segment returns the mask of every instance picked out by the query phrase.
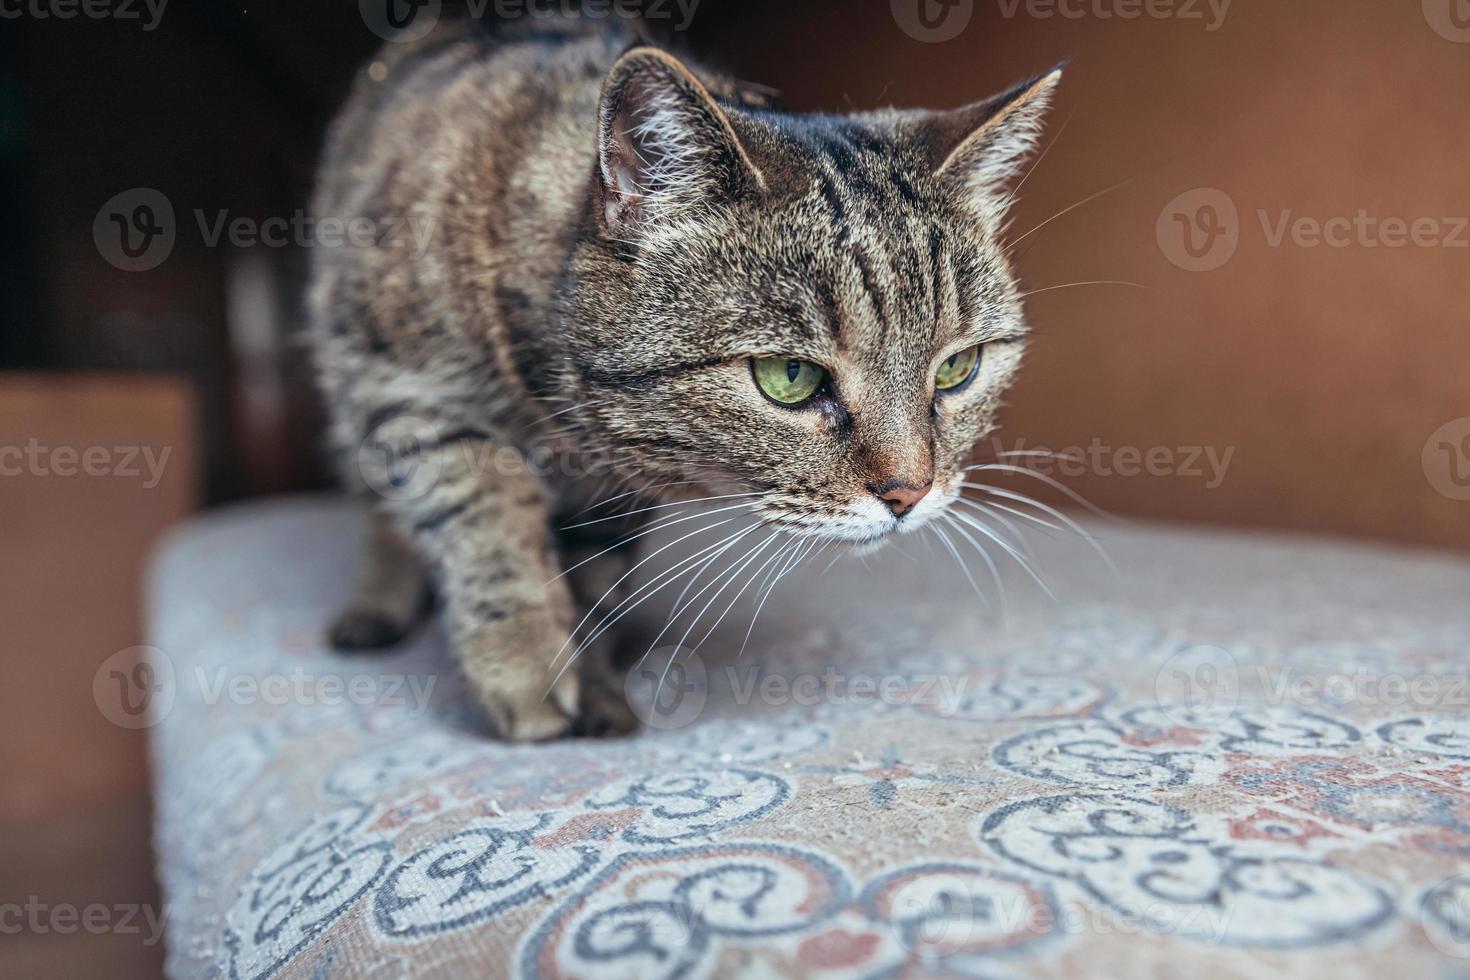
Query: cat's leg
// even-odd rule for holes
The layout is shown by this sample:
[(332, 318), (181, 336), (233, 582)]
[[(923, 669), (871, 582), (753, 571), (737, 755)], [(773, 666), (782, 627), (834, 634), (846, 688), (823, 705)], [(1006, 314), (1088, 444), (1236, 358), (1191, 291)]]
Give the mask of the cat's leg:
[(428, 574), (418, 556), (393, 526), (389, 515), (374, 511), (367, 517), (350, 601), (335, 620), (330, 632), (331, 645), (342, 650), (371, 650), (392, 646), (405, 639), (426, 613), (429, 596)]
[[(561, 558), (575, 600), (579, 624), (578, 641), (591, 637), (607, 620), (621, 612), (620, 605), (632, 591), (629, 573), (636, 550), (627, 538), (637, 531), (637, 525), (626, 522), (609, 522), (616, 526), (593, 534), (589, 528), (564, 531), (559, 536)], [(615, 624), (580, 649), (575, 667), (581, 678), (581, 697), (577, 733), (598, 737), (631, 733), (639, 727), (639, 720), (628, 704), (625, 693), (626, 667), (617, 661), (622, 633)]]
[(486, 432), (445, 428), (453, 433), (442, 439), (381, 440), (402, 455), (397, 467), (433, 475), (412, 496), (386, 502), (421, 553), (433, 563), (444, 606), (444, 621), (459, 663), (497, 734), (514, 741), (537, 741), (567, 734), (579, 709), (579, 676), (573, 669), (558, 676), (552, 662), (566, 644), (572, 609), (567, 583), (562, 579), (550, 527), (550, 494), (512, 448), (493, 444)]

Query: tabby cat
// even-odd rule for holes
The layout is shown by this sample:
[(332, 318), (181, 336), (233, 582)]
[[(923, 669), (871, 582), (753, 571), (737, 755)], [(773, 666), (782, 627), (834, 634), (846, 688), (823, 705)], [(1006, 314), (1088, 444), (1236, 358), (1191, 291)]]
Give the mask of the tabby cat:
[[(446, 23), (417, 43), (391, 44), (363, 74), (327, 142), (315, 207), (318, 215), (415, 222), (432, 230), (420, 252), (380, 246), (315, 250), (311, 306), (314, 351), (346, 477), (374, 503), (354, 597), (331, 631), (335, 646), (362, 649), (394, 644), (414, 626), (433, 581), (456, 657), (497, 733), (517, 742), (633, 728), (610, 630), (591, 642), (569, 643), (574, 629), (619, 608), (640, 522), (670, 516), (667, 501), (708, 497), (749, 544), (779, 531), (801, 539), (871, 544), (927, 525), (956, 499), (971, 446), (991, 429), (1002, 393), (1018, 369), (1026, 330), (1016, 284), (999, 240), (1013, 180), (1034, 145), (1060, 70), (961, 110), (795, 115), (771, 107), (762, 91), (687, 64), (665, 50), (599, 27), (570, 24), (512, 39), (465, 23)], [(608, 508), (609, 478), (640, 493)]]

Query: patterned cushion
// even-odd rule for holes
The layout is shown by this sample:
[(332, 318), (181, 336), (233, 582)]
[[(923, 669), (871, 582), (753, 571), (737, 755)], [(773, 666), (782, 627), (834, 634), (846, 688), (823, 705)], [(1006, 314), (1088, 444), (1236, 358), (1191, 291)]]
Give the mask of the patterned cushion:
[[(1033, 537), (1031, 559), (1058, 602), (1009, 561), (1006, 608), (984, 609), (942, 542), (907, 541), (864, 562), (811, 559), (780, 583), (742, 656), (754, 586), (694, 658), (633, 676), (650, 728), (633, 739), (511, 747), (485, 739), (436, 629), (391, 655), (344, 658), (323, 648), (323, 621), (345, 594), (357, 513), (330, 499), (282, 501), (207, 517), (174, 536), (152, 575), (157, 833), (174, 976), (262, 977), (1167, 976), (1413, 977), (1470, 971), (1470, 876), (1470, 801), (1470, 564), (1432, 556), (1315, 541), (1147, 527), (1096, 527), (1120, 574), (1113, 578), (1077, 537)], [(723, 611), (733, 589), (711, 606), (706, 623)]]

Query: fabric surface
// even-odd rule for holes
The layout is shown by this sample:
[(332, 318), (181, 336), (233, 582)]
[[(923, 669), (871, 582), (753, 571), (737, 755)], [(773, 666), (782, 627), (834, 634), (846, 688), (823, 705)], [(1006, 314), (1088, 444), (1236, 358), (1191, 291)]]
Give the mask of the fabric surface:
[(1470, 562), (1294, 538), (1093, 524), (1119, 570), (1115, 579), (1078, 537), (1048, 533), (1030, 538), (1036, 568), (1058, 601), (1007, 561), (1007, 606), (986, 611), (942, 544), (914, 540), (862, 562), (810, 560), (781, 582), (738, 658), (755, 602), (745, 595), (694, 658), (634, 680), (653, 726), (632, 739), (508, 747), (486, 738), (436, 628), (392, 654), (347, 658), (324, 648), (322, 626), (346, 593), (357, 514), (333, 500), (301, 499), (219, 513), (177, 533), (157, 560), (152, 580), (158, 852), (167, 899), (170, 972), (178, 977), (1194, 976), (1410, 977), (1470, 975), (1470, 803)]

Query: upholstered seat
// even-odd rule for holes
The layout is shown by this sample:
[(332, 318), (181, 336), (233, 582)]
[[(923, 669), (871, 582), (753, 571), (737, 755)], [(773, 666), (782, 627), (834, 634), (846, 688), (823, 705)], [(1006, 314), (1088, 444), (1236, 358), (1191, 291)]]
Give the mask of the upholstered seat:
[[(740, 658), (756, 589), (741, 599), (694, 659), (634, 679), (665, 678), (647, 730), (632, 739), (509, 746), (487, 739), (436, 628), (393, 653), (348, 659), (325, 648), (322, 628), (346, 592), (357, 513), (331, 499), (296, 499), (218, 513), (176, 533), (155, 562), (151, 606), (155, 667), (157, 834), (173, 975), (259, 977), (1091, 976), (1431, 977), (1470, 967), (1469, 894), (1470, 806), (1470, 564), (1430, 555), (1293, 538), (1092, 523), (1118, 570), (1116, 579), (1080, 538), (1049, 533), (1030, 539), (1036, 570), (1059, 598), (1055, 603), (1007, 560), (1007, 622), (983, 607), (942, 543), (913, 538), (864, 562), (811, 560), (781, 582)], [(974, 562), (977, 585), (994, 594), (983, 564)]]

